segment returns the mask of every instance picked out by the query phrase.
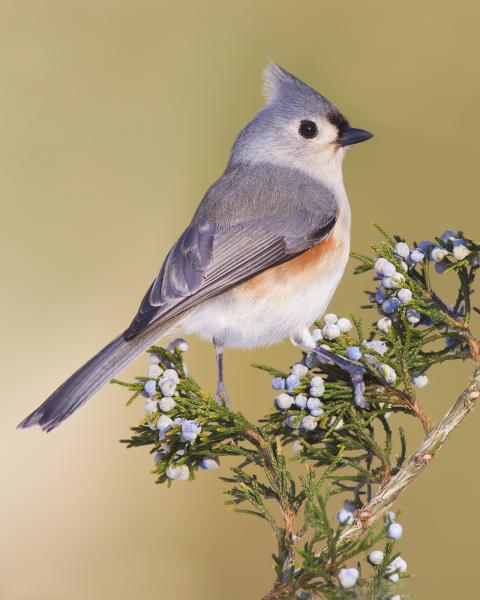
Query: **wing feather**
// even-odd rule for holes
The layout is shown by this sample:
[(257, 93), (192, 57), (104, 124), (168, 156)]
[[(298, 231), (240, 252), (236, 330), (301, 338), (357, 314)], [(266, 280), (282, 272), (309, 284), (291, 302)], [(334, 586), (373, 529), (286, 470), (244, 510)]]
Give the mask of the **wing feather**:
[(267, 165), (229, 169), (207, 193), (189, 226), (169, 252), (157, 277), (148, 290), (134, 319), (124, 334), (125, 339), (131, 339), (153, 322), (160, 323), (182, 313), (203, 301), (219, 294), (267, 269), (287, 261), (306, 251), (327, 237), (335, 225), (338, 209), (334, 194), (319, 182), (292, 169), (282, 169)]

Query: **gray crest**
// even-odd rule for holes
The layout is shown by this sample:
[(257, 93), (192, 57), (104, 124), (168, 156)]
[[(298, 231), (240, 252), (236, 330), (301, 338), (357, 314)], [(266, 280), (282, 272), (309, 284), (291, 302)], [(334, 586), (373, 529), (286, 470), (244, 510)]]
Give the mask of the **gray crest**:
[(267, 104), (280, 106), (287, 105), (291, 111), (294, 108), (300, 108), (308, 111), (310, 109), (312, 113), (327, 114), (337, 110), (335, 105), (311, 87), (272, 61), (270, 61), (264, 70), (263, 75), (264, 80), (263, 93)]

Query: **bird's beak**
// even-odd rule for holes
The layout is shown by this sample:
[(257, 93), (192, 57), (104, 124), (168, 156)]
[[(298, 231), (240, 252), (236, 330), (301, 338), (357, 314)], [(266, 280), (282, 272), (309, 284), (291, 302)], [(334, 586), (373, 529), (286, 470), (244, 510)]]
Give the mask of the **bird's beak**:
[(348, 146), (369, 140), (374, 135), (370, 132), (365, 130), (354, 128), (346, 128), (338, 140), (339, 145), (343, 147)]

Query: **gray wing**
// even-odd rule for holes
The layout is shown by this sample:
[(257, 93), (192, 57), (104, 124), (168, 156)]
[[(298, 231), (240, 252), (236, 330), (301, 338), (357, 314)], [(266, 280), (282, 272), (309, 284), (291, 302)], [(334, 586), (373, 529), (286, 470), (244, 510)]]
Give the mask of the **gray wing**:
[(124, 334), (125, 339), (131, 339), (151, 324), (157, 325), (210, 298), (219, 294), (267, 269), (287, 261), (306, 251), (326, 238), (335, 225), (338, 208), (334, 194), (319, 182), (296, 170), (256, 164), (232, 167), (210, 188), (188, 227), (169, 252), (159, 274), (148, 290), (134, 319)]

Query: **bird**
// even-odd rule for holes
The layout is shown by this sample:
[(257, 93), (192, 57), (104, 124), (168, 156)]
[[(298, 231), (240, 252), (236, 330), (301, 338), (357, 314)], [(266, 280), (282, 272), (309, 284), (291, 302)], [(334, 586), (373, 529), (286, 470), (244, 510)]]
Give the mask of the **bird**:
[(68, 418), (121, 370), (157, 341), (178, 332), (197, 335), (213, 343), (218, 377), (216, 400), (227, 403), (228, 397), (224, 382), (223, 348), (250, 348), (267, 346), (289, 338), (296, 345), (314, 350), (322, 361), (333, 360), (351, 375), (356, 403), (361, 406), (363, 399), (363, 373), (360, 366), (331, 354), (314, 341), (309, 329), (324, 313), (342, 277), (349, 257), (351, 212), (343, 180), (342, 167), (347, 147), (368, 140), (374, 135), (368, 131), (351, 127), (348, 120), (332, 102), (307, 84), (271, 60), (264, 70), (263, 85), (265, 105), (240, 132), (234, 143), (224, 172), (206, 192), (189, 224), (167, 254), (158, 274), (148, 289), (131, 324), (63, 383), (35, 410), (19, 424), (19, 428), (38, 426), (48, 433)]

